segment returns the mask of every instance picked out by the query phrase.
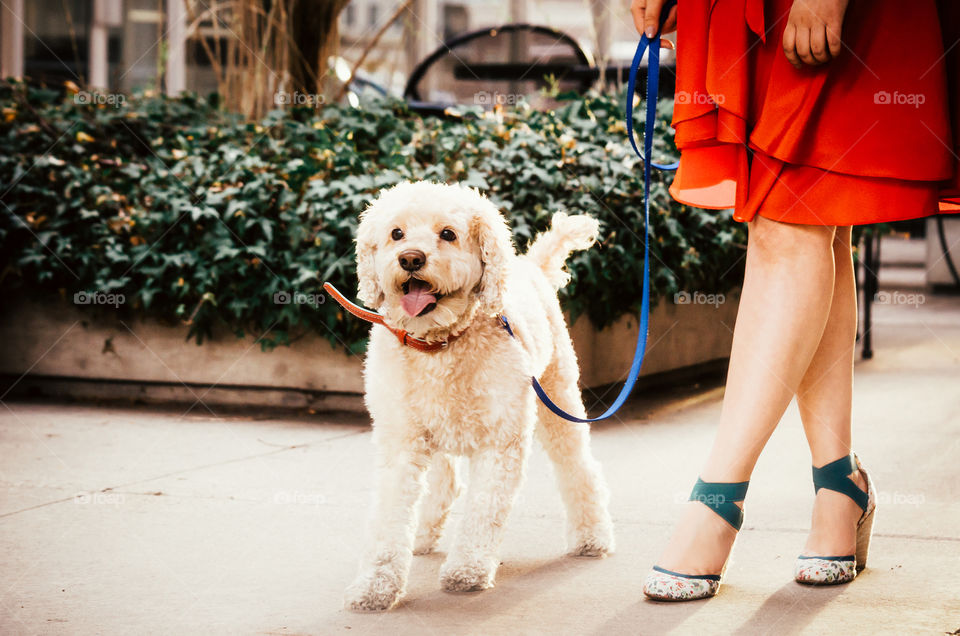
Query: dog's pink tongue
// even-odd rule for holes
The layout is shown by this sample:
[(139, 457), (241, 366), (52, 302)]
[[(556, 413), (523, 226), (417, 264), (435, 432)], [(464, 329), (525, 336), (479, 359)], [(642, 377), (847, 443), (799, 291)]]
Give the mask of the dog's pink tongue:
[(417, 316), (429, 305), (436, 302), (436, 297), (429, 292), (430, 287), (428, 283), (418, 279), (410, 279), (409, 283), (408, 292), (402, 297), (402, 305), (404, 309), (409, 316)]

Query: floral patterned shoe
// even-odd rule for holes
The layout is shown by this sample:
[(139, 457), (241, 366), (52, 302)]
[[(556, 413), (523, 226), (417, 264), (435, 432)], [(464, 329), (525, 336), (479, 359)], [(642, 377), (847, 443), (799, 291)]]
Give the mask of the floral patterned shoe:
[[(813, 478), (816, 494), (822, 487), (849, 496), (863, 511), (857, 526), (855, 554), (844, 556), (798, 556), (795, 567), (795, 579), (798, 583), (813, 585), (831, 585), (848, 583), (854, 579), (859, 571), (865, 568), (869, 549), (876, 506), (876, 493), (874, 485), (869, 475), (863, 468), (855, 454), (851, 454), (819, 468), (813, 467)], [(848, 475), (860, 471), (867, 483), (867, 492), (862, 491)]]
[[(670, 571), (655, 565), (644, 583), (643, 591), (646, 596), (657, 601), (685, 601), (709, 598), (716, 594), (727, 564), (718, 575), (693, 575)], [(688, 500), (698, 501), (706, 505), (738, 531), (743, 524), (743, 511), (735, 504), (744, 500), (750, 482), (726, 483), (708, 483), (699, 478)]]

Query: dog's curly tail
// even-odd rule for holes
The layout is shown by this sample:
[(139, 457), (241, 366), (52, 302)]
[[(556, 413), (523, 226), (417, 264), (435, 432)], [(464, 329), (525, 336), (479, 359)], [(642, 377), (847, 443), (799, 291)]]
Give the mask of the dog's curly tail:
[(569, 282), (571, 276), (562, 268), (572, 251), (588, 249), (596, 240), (599, 230), (598, 220), (586, 215), (568, 215), (562, 212), (558, 212), (553, 215), (551, 229), (538, 235), (526, 251), (525, 257), (533, 261), (543, 272), (554, 287), (558, 290)]

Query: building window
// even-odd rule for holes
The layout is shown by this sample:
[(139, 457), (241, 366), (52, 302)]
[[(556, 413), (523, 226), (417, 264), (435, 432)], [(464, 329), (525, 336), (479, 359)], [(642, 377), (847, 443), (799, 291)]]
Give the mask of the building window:
[(454, 37), (467, 31), (469, 26), (469, 15), (467, 10), (464, 6), (456, 4), (444, 4), (442, 10), (442, 19), (443, 37), (444, 41), (448, 41)]
[(24, 22), (26, 26), (24, 37), (24, 76), (49, 84), (59, 84), (67, 80), (83, 83), (89, 75), (88, 62), (89, 30), (91, 19), (91, 3), (83, 0), (30, 0), (24, 3)]

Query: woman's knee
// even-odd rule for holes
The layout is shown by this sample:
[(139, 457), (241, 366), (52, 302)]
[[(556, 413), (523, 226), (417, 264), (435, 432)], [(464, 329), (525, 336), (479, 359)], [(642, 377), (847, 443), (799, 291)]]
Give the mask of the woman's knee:
[(784, 259), (827, 258), (831, 257), (837, 233), (837, 226), (804, 225), (784, 223), (757, 216), (749, 225), (748, 250), (767, 261), (778, 261)]
[(851, 226), (838, 226), (834, 236), (833, 244), (834, 250), (840, 253), (849, 252), (852, 248), (851, 244), (852, 228)]

